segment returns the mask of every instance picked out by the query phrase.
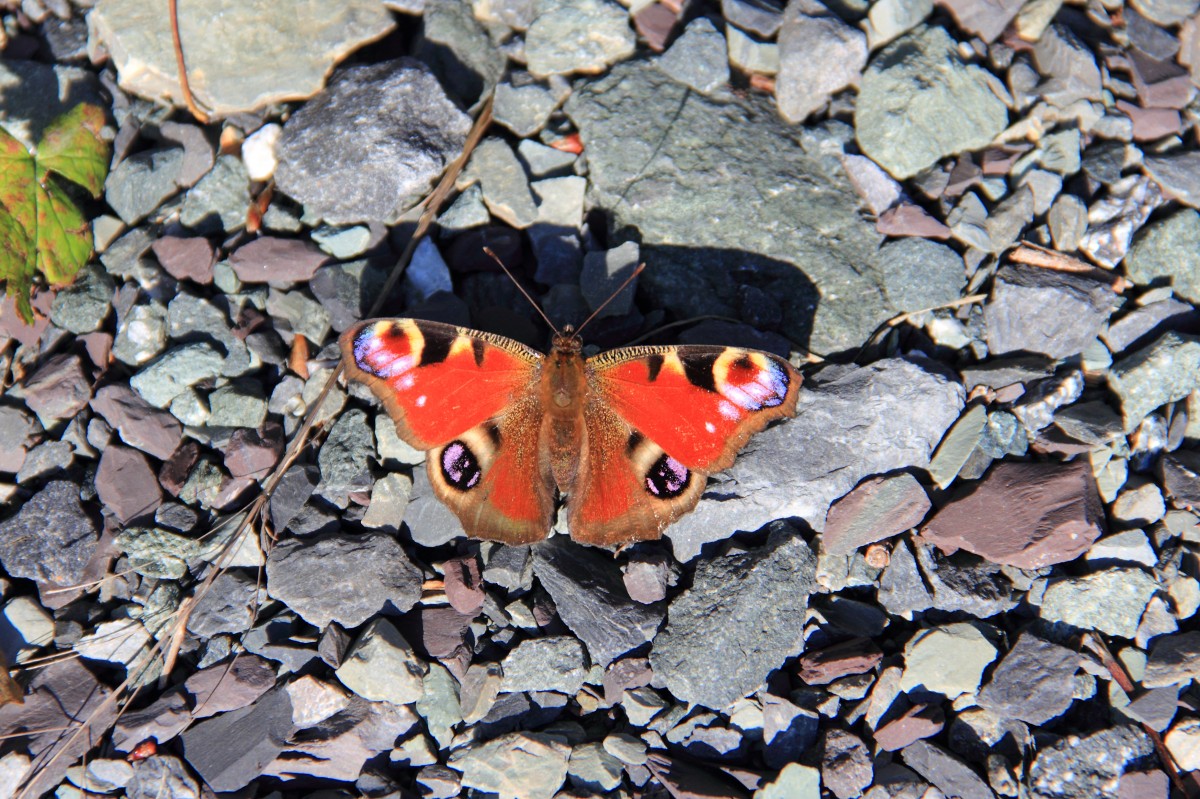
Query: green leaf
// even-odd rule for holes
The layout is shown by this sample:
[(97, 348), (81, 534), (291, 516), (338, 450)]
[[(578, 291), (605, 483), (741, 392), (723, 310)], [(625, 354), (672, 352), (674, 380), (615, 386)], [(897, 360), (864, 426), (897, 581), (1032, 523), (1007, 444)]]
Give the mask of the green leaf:
[(15, 296), (17, 312), (26, 323), (33, 324), (33, 314), (30, 297), (38, 273), (52, 285), (67, 285), (91, 258), (93, 246), (90, 224), (59, 179), (66, 179), (83, 187), (94, 197), (100, 197), (108, 169), (109, 147), (101, 136), (105, 112), (94, 106), (80, 104), (58, 118), (46, 130), (34, 154), (0, 127), (0, 277), (7, 294)]

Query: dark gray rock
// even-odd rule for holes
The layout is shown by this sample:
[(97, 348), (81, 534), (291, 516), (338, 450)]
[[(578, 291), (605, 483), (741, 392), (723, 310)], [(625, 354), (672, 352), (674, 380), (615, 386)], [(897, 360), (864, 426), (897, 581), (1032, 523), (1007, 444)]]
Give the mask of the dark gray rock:
[(272, 525), (274, 530), (285, 530), (305, 505), (319, 481), (320, 475), (319, 468), (312, 464), (294, 465), (286, 471), (271, 498), (270, 507)]
[(836, 728), (831, 728), (826, 731), (822, 740), (821, 753), (821, 767), (822, 785), (830, 791), (839, 799), (849, 799), (860, 796), (871, 784), (874, 776), (871, 757), (867, 748), (861, 739), (849, 732)]
[(997, 273), (992, 295), (984, 310), (989, 350), (994, 354), (1021, 352), (1039, 353), (1056, 359), (1078, 354), (1099, 332), (1111, 313), (1117, 298), (1108, 284), (1071, 273), (1022, 265), (1009, 265)]
[(993, 672), (990, 680), (979, 693), (979, 705), (1002, 717), (1019, 719), (1034, 724), (1044, 724), (1065, 712), (1070, 706), (1074, 698), (1075, 685), (1074, 676), (1079, 666), (1079, 655), (1071, 650), (1036, 637), (1028, 632), (1023, 632)]
[(931, 452), (963, 407), (963, 388), (928, 365), (889, 358), (864, 367), (832, 365), (807, 378), (800, 389), (797, 418), (773, 427), (751, 439), (732, 468), (710, 478), (710, 483), (696, 511), (665, 530), (678, 561), (694, 559), (704, 544), (726, 538), (733, 530), (753, 530), (774, 519), (797, 515), (821, 530), (830, 504), (850, 491), (863, 477), (902, 469), (928, 467)]
[(1175, 635), (1166, 635), (1156, 638), (1148, 658), (1142, 683), (1144, 687), (1150, 688), (1171, 686), (1200, 678), (1200, 632), (1191, 631)]
[(209, 589), (197, 600), (187, 621), (187, 630), (203, 638), (209, 638), (222, 633), (242, 633), (250, 628), (260, 604), (258, 575), (239, 570), (226, 570), (216, 577)]
[(222, 155), (217, 159), (213, 168), (187, 193), (180, 211), (180, 224), (202, 234), (213, 233), (231, 233), (244, 227), (251, 200), (249, 188), (250, 179), (241, 158), (231, 155)]
[(119, 752), (130, 752), (141, 742), (152, 739), (158, 743), (166, 743), (183, 731), (192, 721), (191, 708), (183, 690), (177, 689), (166, 693), (144, 708), (124, 713), (114, 727), (112, 737), (113, 745)]
[(533, 576), (533, 562), (531, 548), (527, 546), (513, 546), (497, 545), (488, 557), (482, 575), (485, 582), (498, 586), (508, 591), (526, 591), (531, 588)]
[(422, 19), (422, 39), (414, 55), (430, 67), (451, 94), (464, 106), (470, 106), (495, 86), (505, 71), (506, 57), (480, 21), (476, 19), (468, 3), (425, 3)]
[(252, 655), (239, 655), (230, 662), (224, 662), (202, 669), (188, 677), (185, 686), (193, 701), (194, 706), (193, 717), (202, 718), (246, 707), (275, 686), (276, 673), (273, 665), (265, 659)]
[(932, 591), (931, 607), (948, 612), (962, 611), (978, 618), (987, 618), (1010, 610), (1018, 604), (1020, 597), (1015, 595), (1011, 584), (998, 565), (987, 562), (968, 553), (959, 552), (949, 556), (943, 555), (936, 547), (918, 545), (916, 553), (924, 580)]
[(1040, 37), (1033, 51), (1034, 63), (1040, 73), (1050, 79), (1039, 90), (1047, 101), (1058, 108), (1064, 108), (1080, 100), (1100, 100), (1102, 96), (1102, 82), (1099, 68), (1088, 44), (1084, 42), (1065, 24), (1053, 24)]
[(756, 690), (771, 671), (803, 649), (803, 622), (809, 594), (815, 586), (816, 558), (801, 537), (786, 524), (774, 528), (765, 547), (744, 554), (728, 555), (699, 563), (691, 587), (670, 604), (667, 625), (655, 638), (650, 658), (654, 673), (678, 699), (719, 709)]
[[(410, 58), (345, 68), (322, 94), (311, 100), (287, 121), (276, 151), (280, 161), (275, 176), (279, 189), (305, 205), (307, 213), (333, 225), (369, 221), (391, 222), (423, 197), (446, 164), (458, 154), (470, 127), (470, 119), (448, 100), (426, 66)], [(362, 107), (380, 108), (380, 112), (363, 117)]]
[(413, 541), (421, 546), (430, 547), (438, 546), (465, 535), (461, 522), (455, 514), (434, 495), (426, 467), (421, 466), (413, 469), (413, 482), (409, 501), (405, 511), (403, 521), (409, 529)]
[(1200, 337), (1168, 332), (1149, 346), (1136, 351), (1115, 362), (1108, 376), (1109, 387), (1120, 398), (1126, 433), (1133, 432), (1148, 414), (1166, 403), (1178, 401), (1200, 386)]
[[(942, 27), (923, 27), (894, 41), (877, 53), (864, 73), (855, 108), (855, 128), (861, 150), (898, 180), (911, 177), (944, 157), (985, 147), (1008, 125), (1008, 110), (989, 85), (994, 79), (981, 67), (967, 63), (958, 52), (954, 38)], [(939, 120), (937, 125), (928, 124), (928, 120)]]
[(199, 799), (201, 792), (200, 784), (188, 771), (183, 762), (177, 757), (165, 753), (134, 762), (132, 769), (132, 776), (125, 790), (126, 799)]
[(149, 215), (165, 200), (179, 190), (179, 180), (183, 162), (184, 150), (178, 147), (157, 147), (134, 154), (118, 163), (108, 174), (105, 185), (105, 200), (127, 225), (132, 225)]
[(1089, 799), (1114, 796), (1120, 775), (1126, 770), (1141, 767), (1154, 751), (1153, 745), (1148, 736), (1134, 725), (1128, 724), (1101, 730), (1079, 738), (1072, 736), (1039, 751), (1029, 768), (1029, 783), (1035, 799)]
[(400, 613), (409, 610), (420, 599), (422, 574), (393, 537), (380, 533), (353, 535), (334, 533), (284, 540), (275, 546), (267, 561), (267, 588), (270, 595), (288, 605), (310, 623), (322, 629), (334, 620), (345, 627), (356, 627), (389, 605)]
[(1111, 323), (1103, 335), (1105, 343), (1113, 353), (1120, 353), (1134, 347), (1150, 343), (1150, 339), (1168, 331), (1194, 329), (1200, 324), (1200, 312), (1192, 304), (1169, 298), (1142, 306), (1138, 306)]
[(960, 799), (995, 799), (995, 795), (986, 782), (959, 758), (935, 744), (923, 740), (912, 744), (902, 750), (903, 762), (914, 770), (948, 796), (960, 797)]
[[(863, 266), (872, 262), (880, 237), (858, 212), (858, 199), (839, 164), (813, 155), (816, 150), (836, 147), (835, 141), (799, 143), (804, 134), (782, 122), (764, 97), (718, 103), (676, 82), (647, 62), (626, 62), (600, 78), (577, 85), (564, 110), (579, 129), (590, 166), (590, 199), (611, 212), (613, 230), (636, 229), (648, 268), (639, 281), (673, 316), (736, 315), (740, 281), (734, 273), (754, 272), (753, 285), (781, 299), (783, 334), (822, 353), (856, 347), (890, 313), (878, 274)], [(695, 141), (729, 141), (737, 144), (721, 151), (694, 146)], [(645, 108), (679, 109), (670, 114), (646, 115)]]
[(563, 536), (555, 536), (532, 548), (535, 576), (553, 599), (559, 615), (566, 624), (585, 644), (594, 663), (604, 666), (617, 657), (652, 640), (664, 615), (662, 604), (643, 605), (628, 598), (619, 567), (608, 553), (576, 544)]
[(348, 493), (369, 490), (373, 482), (369, 460), (375, 453), (374, 435), (365, 412), (359, 409), (351, 409), (339, 415), (321, 448), (318, 458), (322, 480), (315, 491), (339, 507), (346, 507)]
[(966, 282), (966, 273), (962, 257), (949, 247), (924, 238), (905, 238), (890, 242), (881, 247), (874, 259), (878, 271), (883, 277), (885, 292), (893, 307), (899, 312), (913, 312), (949, 303), (959, 298)]
[(57, 292), (51, 310), (50, 319), (57, 326), (74, 334), (84, 334), (98, 330), (104, 322), (112, 308), (114, 281), (99, 265), (93, 264), (82, 269), (77, 275), (73, 283)]
[(235, 791), (242, 788), (261, 775), (267, 766), (286, 748), (288, 739), (294, 729), (290, 696), (286, 690), (279, 688), (268, 693), (252, 705), (201, 721), (183, 733), (182, 738), (185, 759), (215, 792)]
[(388, 268), (378, 259), (361, 259), (345, 263), (327, 265), (318, 269), (309, 283), (309, 289), (328, 313), (330, 324), (334, 330), (340, 333), (364, 317), (377, 299), (387, 278)]
[(0, 523), (0, 560), (9, 576), (70, 586), (83, 579), (86, 567), (97, 545), (99, 532), (96, 523), (80, 502), (80, 486), (64, 480), (54, 480), (22, 504), (17, 513)]
[(501, 691), (506, 692), (529, 691), (557, 691), (570, 695), (577, 693), (582, 686), (586, 673), (586, 665), (583, 647), (578, 640), (570, 636), (551, 636), (544, 638), (522, 641), (504, 659), (502, 665), (504, 674)]
[(910, 619), (913, 613), (925, 610), (932, 606), (933, 598), (922, 577), (916, 560), (907, 541), (900, 539), (894, 546), (887, 566), (881, 576), (877, 596), (878, 600), (889, 613)]

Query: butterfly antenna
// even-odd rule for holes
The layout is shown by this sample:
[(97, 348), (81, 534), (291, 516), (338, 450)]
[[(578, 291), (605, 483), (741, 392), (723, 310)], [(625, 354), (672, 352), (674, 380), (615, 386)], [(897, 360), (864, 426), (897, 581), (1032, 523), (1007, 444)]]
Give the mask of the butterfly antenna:
[(482, 248), (485, 253), (495, 261), (516, 286), (519, 290), (541, 316), (553, 332), (558, 335), (559, 331), (540, 306), (524, 288), (498, 256), (489, 248), (485, 246)]
[(630, 276), (599, 306), (592, 313), (579, 327), (576, 331), (577, 335), (609, 304), (627, 287), (644, 271), (646, 264), (640, 263)]

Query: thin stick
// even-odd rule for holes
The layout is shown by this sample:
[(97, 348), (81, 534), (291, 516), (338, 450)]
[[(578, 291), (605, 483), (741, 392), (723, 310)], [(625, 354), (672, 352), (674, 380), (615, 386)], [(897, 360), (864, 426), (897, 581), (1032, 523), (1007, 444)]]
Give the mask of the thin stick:
[(579, 327), (576, 331), (577, 335), (608, 305), (645, 270), (647, 264), (643, 263), (639, 264), (632, 274), (598, 307), (592, 313)]
[(178, 20), (177, 0), (168, 0), (170, 21), (174, 51), (176, 58), (181, 90), (186, 105), (190, 113), (202, 124), (210, 123), (210, 117), (199, 108), (190, 89), (182, 46)]
[(560, 332), (539, 305), (519, 282), (499, 257), (490, 248), (485, 246), (482, 250), (496, 262), (528, 301), (542, 317), (546, 323), (557, 336)]

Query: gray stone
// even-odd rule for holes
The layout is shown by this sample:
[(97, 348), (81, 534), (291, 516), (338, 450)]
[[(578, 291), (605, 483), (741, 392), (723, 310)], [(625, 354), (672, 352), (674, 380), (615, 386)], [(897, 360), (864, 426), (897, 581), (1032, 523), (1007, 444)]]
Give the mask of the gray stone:
[(164, 408), (170, 405), (172, 400), (188, 389), (203, 381), (217, 377), (222, 373), (225, 358), (217, 348), (205, 341), (175, 346), (131, 377), (129, 381), (130, 385), (142, 398), (155, 407)]
[(364, 259), (346, 263), (325, 265), (315, 271), (308, 287), (329, 314), (329, 321), (334, 330), (341, 332), (364, 317), (379, 296), (391, 268), (390, 263), (386, 266), (376, 259)]
[(1175, 635), (1166, 635), (1156, 638), (1146, 663), (1145, 672), (1141, 682), (1144, 688), (1154, 688), (1185, 684), (1189, 680), (1200, 679), (1200, 632), (1191, 631)]
[(147, 645), (151, 640), (150, 634), (140, 622), (129, 618), (124, 618), (98, 624), (95, 629), (75, 642), (73, 648), (81, 658), (125, 665), (132, 672), (137, 668), (137, 664), (145, 659)]
[(1179, 695), (1181, 686), (1173, 685), (1148, 690), (1128, 704), (1120, 708), (1120, 712), (1160, 733), (1165, 731), (1171, 724), (1179, 710)]
[(977, 623), (962, 622), (944, 625), (917, 632), (905, 645), (904, 656), (905, 667), (900, 682), (901, 690), (907, 692), (921, 689), (941, 694), (952, 700), (964, 694), (973, 694), (978, 690), (983, 672), (996, 656), (996, 649), (983, 632), (983, 627)]
[[(423, 197), (447, 163), (459, 153), (470, 126), (470, 119), (452, 104), (425, 65), (410, 58), (344, 69), (326, 91), (309, 102), (287, 121), (276, 151), (280, 160), (275, 176), (279, 189), (305, 205), (306, 213), (333, 225), (372, 221), (391, 222)], [(382, 111), (363, 117), (360, 109), (368, 106)]]
[(469, 175), (480, 180), (483, 194), (483, 199), (491, 214), (517, 228), (526, 228), (538, 218), (537, 203), (529, 186), (529, 182), (521, 163), (503, 138), (489, 137), (479, 144), (472, 154), (467, 170)]
[(1200, 302), (1200, 214), (1191, 209), (1183, 209), (1161, 220), (1148, 225), (1139, 233), (1124, 261), (1126, 274), (1130, 280), (1140, 285), (1164, 283), (1171, 286), (1175, 295), (1194, 303)]
[(558, 691), (572, 696), (580, 690), (586, 675), (584, 651), (579, 641), (572, 636), (552, 636), (523, 641), (506, 656), (502, 664), (504, 674), (501, 692), (534, 691)]
[(1147, 415), (1161, 406), (1184, 398), (1200, 386), (1200, 337), (1168, 332), (1157, 339), (1154, 343), (1115, 362), (1108, 376), (1109, 387), (1120, 399), (1126, 433), (1136, 429)]
[(94, 264), (86, 267), (77, 274), (73, 283), (57, 292), (51, 310), (50, 319), (57, 326), (74, 334), (85, 334), (98, 330), (103, 324), (109, 313), (113, 301), (114, 281), (102, 268)]
[(772, 670), (803, 650), (803, 620), (809, 594), (815, 586), (816, 559), (803, 540), (784, 524), (773, 530), (764, 549), (702, 561), (697, 567), (692, 586), (671, 603), (666, 626), (655, 638), (650, 657), (654, 673), (678, 699), (720, 709), (757, 689)]
[(1029, 768), (1029, 785), (1035, 797), (1052, 797), (1056, 799), (1090, 799), (1101, 796), (1113, 796), (1113, 791), (1125, 769), (1151, 755), (1154, 749), (1151, 739), (1134, 724), (1124, 724), (1082, 736), (1067, 736), (1052, 746), (1040, 748)]
[(591, 791), (613, 791), (621, 784), (623, 773), (622, 762), (606, 750), (602, 742), (591, 742), (572, 748), (568, 769), (568, 778), (574, 787)]
[(269, 661), (254, 655), (241, 654), (230, 661), (210, 666), (194, 673), (185, 682), (186, 689), (192, 697), (194, 705), (193, 717), (204, 718), (248, 706), (276, 685), (276, 669)]
[[(708, 315), (738, 317), (741, 282), (733, 276), (749, 269), (755, 274), (755, 286), (780, 299), (783, 319), (779, 332), (820, 353), (856, 348), (891, 313), (882, 290), (882, 278), (869, 268), (881, 237), (859, 212), (859, 200), (838, 161), (816, 154), (837, 148), (835, 132), (826, 140), (783, 123), (765, 97), (717, 102), (690, 90), (647, 63), (631, 62), (617, 66), (602, 78), (578, 84), (564, 107), (586, 146), (591, 203), (611, 213), (613, 231), (638, 230), (641, 257), (649, 264), (639, 283), (674, 318)], [(698, 141), (734, 143), (720, 151), (694, 145)], [(645, 108), (677, 108), (672, 114), (646, 115)]]
[(63, 480), (53, 480), (21, 505), (17, 513), (0, 523), (0, 560), (9, 576), (70, 586), (83, 579), (86, 567), (97, 545), (99, 531), (96, 523), (80, 502), (80, 487), (74, 483)]
[(525, 138), (517, 146), (518, 155), (523, 161), (528, 172), (535, 178), (540, 178), (562, 173), (568, 170), (577, 161), (577, 154), (556, 149)]
[[(608, 554), (577, 544), (561, 536), (554, 536), (533, 548), (534, 570), (538, 580), (553, 599), (559, 615), (575, 635), (584, 642), (593, 663), (604, 667), (620, 655), (653, 639), (664, 614), (662, 604), (646, 605), (635, 602), (628, 597), (618, 565)], [(496, 573), (485, 569), (484, 577), (490, 581)]]
[(499, 799), (552, 799), (566, 778), (570, 747), (556, 737), (541, 733), (525, 732), (511, 732), (482, 744), (477, 743), (457, 753), (450, 761), (450, 766), (462, 771), (462, 786), (498, 795)]
[(1099, 332), (1111, 313), (1117, 298), (1108, 284), (1077, 274), (1017, 264), (1005, 267), (996, 276), (992, 295), (984, 310), (989, 350), (996, 355), (1018, 352), (1040, 353), (1056, 359), (1078, 354)]
[(171, 754), (162, 753), (136, 762), (132, 767), (125, 794), (128, 799), (198, 799), (202, 796), (200, 785), (192, 776), (181, 759)]
[(867, 40), (864, 34), (832, 15), (813, 16), (803, 13), (801, 4), (789, 4), (778, 34), (779, 69), (776, 79), (775, 94), (779, 112), (788, 122), (799, 123), (822, 108), (836, 92), (858, 84), (867, 61)]
[(1033, 53), (1034, 63), (1041, 74), (1048, 78), (1038, 90), (1044, 99), (1053, 105), (1063, 109), (1080, 100), (1100, 100), (1102, 95), (1102, 84), (1100, 70), (1088, 45), (1080, 40), (1071, 29), (1062, 24), (1055, 24), (1045, 31), (1034, 46)]
[(659, 67), (674, 79), (704, 94), (716, 93), (728, 84), (730, 76), (725, 39), (708, 18), (700, 17), (688, 24), (684, 31), (658, 60)]
[(1182, 22), (1195, 13), (1200, 4), (1193, 0), (1135, 0), (1131, 4), (1140, 14), (1156, 24), (1168, 26)]
[(285, 539), (273, 548), (267, 562), (267, 587), (270, 595), (284, 602), (310, 623), (323, 629), (333, 620), (346, 627), (356, 627), (389, 605), (401, 613), (414, 606), (420, 597), (422, 577), (394, 537), (381, 533), (335, 534)]
[(226, 570), (220, 574), (193, 607), (187, 622), (187, 629), (201, 638), (209, 638), (222, 633), (243, 633), (250, 629), (261, 604), (259, 581), (257, 576), (238, 570)]
[(965, 267), (961, 256), (947, 246), (923, 238), (906, 238), (890, 242), (881, 247), (875, 257), (876, 268), (883, 277), (885, 291), (892, 306), (899, 312), (914, 312), (942, 305), (958, 300), (966, 283)]
[(666, 529), (678, 561), (694, 559), (704, 544), (727, 537), (732, 530), (755, 530), (773, 519), (798, 516), (820, 531), (830, 505), (867, 476), (928, 465), (931, 451), (963, 407), (963, 389), (959, 384), (914, 362), (888, 358), (865, 367), (829, 366), (809, 377), (800, 389), (797, 417), (757, 435), (730, 469), (710, 478), (710, 485), (696, 511)]
[(267, 412), (267, 399), (263, 393), (261, 384), (253, 380), (239, 380), (217, 389), (208, 396), (210, 414), (207, 424), (214, 427), (260, 428), (265, 421)]
[(1158, 558), (1150, 544), (1147, 535), (1142, 530), (1126, 530), (1128, 531), (1107, 536), (1094, 543), (1086, 554), (1086, 559), (1095, 567), (1104, 565), (1135, 564), (1152, 568), (1158, 563)]
[(107, 176), (105, 184), (105, 199), (127, 225), (132, 225), (151, 214), (165, 200), (179, 190), (179, 179), (184, 157), (184, 149), (176, 147), (159, 147), (135, 153), (117, 164)]
[(635, 46), (635, 38), (626, 10), (610, 0), (541, 0), (536, 15), (526, 32), (525, 53), (529, 71), (540, 78), (556, 74), (595, 74), (632, 54)]
[(1094, 630), (1126, 638), (1133, 638), (1148, 601), (1157, 588), (1155, 581), (1138, 568), (1113, 568), (1080, 577), (1068, 577), (1049, 583), (1041, 600), (1041, 618), (1047, 621), (1064, 623), (1085, 630)]
[[(557, 106), (559, 101), (547, 87), (534, 83), (518, 86), (506, 81), (496, 86), (493, 114), (497, 122), (510, 130), (519, 137), (529, 137), (542, 129)], [(446, 225), (439, 220), (439, 224)]]
[(890, 537), (917, 526), (924, 518), (931, 506), (926, 492), (909, 473), (873, 478), (864, 481), (830, 508), (822, 538), (822, 550), (833, 554), (849, 554), (861, 547)]
[(725, 31), (727, 43), (728, 58), (731, 65), (746, 73), (755, 73), (772, 76), (778, 73), (780, 65), (778, 46), (774, 41), (764, 42), (742, 32), (739, 28), (727, 25)]
[(149, 302), (135, 306), (119, 321), (112, 351), (113, 358), (130, 366), (139, 366), (158, 356), (166, 347), (167, 339), (165, 309), (158, 303)]
[(511, 546), (497, 545), (488, 557), (481, 575), (485, 582), (498, 586), (508, 591), (527, 591), (532, 587), (533, 571), (533, 561), (530, 546)]
[(191, 708), (183, 689), (176, 689), (166, 693), (143, 709), (123, 713), (113, 730), (113, 745), (118, 751), (129, 752), (148, 738), (160, 743), (164, 743), (174, 738), (192, 722)]
[(374, 437), (365, 412), (359, 409), (350, 409), (338, 417), (324, 443), (318, 456), (318, 463), (321, 469), (322, 481), (316, 491), (340, 507), (345, 507), (348, 493), (368, 490), (373, 482), (368, 461), (375, 452)]
[[(216, 0), (197, 13), (179, 15), (180, 35), (186, 55), (190, 88), (200, 106), (219, 117), (310, 96), (320, 89), (334, 64), (361, 45), (385, 35), (396, 24), (382, 4), (368, 0), (355, 0), (327, 10), (308, 6), (294, 8), (265, 0)], [(89, 51), (103, 47), (117, 67), (122, 88), (158, 102), (165, 99), (180, 107), (184, 107), (168, 15), (157, 14), (138, 0), (109, 0), (98, 7), (98, 14), (88, 14)], [(213, 27), (213, 20), (220, 20), (219, 36)]]
[(869, 49), (874, 50), (921, 24), (929, 16), (933, 9), (933, 0), (882, 0), (871, 5), (866, 26)]
[(454, 727), (463, 721), (460, 703), (459, 683), (443, 665), (432, 661), (428, 666), (429, 670), (422, 679), (422, 697), (416, 701), (416, 710), (425, 719), (427, 729), (441, 748), (450, 748), (454, 738)]
[(231, 233), (244, 227), (250, 205), (249, 176), (241, 159), (232, 155), (222, 155), (217, 160), (212, 170), (206, 175), (187, 193), (180, 211), (180, 224), (202, 233)]
[(406, 507), (403, 521), (409, 529), (412, 540), (420, 546), (429, 547), (439, 546), (466, 535), (461, 523), (453, 511), (434, 494), (428, 475), (427, 469), (422, 467), (413, 470), (413, 479), (409, 501)]
[(1121, 353), (1137, 345), (1148, 343), (1151, 336), (1171, 330), (1184, 330), (1195, 327), (1200, 320), (1200, 313), (1192, 304), (1170, 298), (1138, 306), (1111, 323), (1102, 335), (1102, 339), (1112, 353)]
[(1147, 173), (1162, 189), (1166, 194), (1193, 208), (1200, 208), (1200, 153), (1192, 151), (1175, 151), (1160, 155), (1148, 155), (1143, 162)]
[(867, 748), (857, 736), (837, 728), (830, 728), (824, 734), (821, 746), (821, 784), (839, 799), (849, 799), (860, 796), (872, 783), (874, 775), (871, 757)]
[(67, 441), (46, 441), (36, 446), (29, 451), (16, 477), (16, 482), (20, 485), (29, 485), (41, 477), (67, 470), (74, 459), (75, 450), (72, 444)]
[(898, 179), (909, 178), (947, 156), (986, 147), (1008, 124), (1007, 108), (991, 89), (992, 78), (984, 69), (964, 62), (951, 36), (941, 27), (921, 28), (895, 41), (877, 53), (863, 75), (855, 112), (856, 131), (862, 151)]
[(1039, 638), (1028, 632), (1023, 632), (1000, 662), (979, 694), (979, 705), (1004, 718), (1013, 718), (1039, 725), (1044, 724), (1066, 712), (1074, 698), (1075, 683), (1074, 676), (1079, 666), (1079, 655), (1071, 650)]
[(288, 692), (281, 688), (270, 692), (248, 707), (214, 716), (191, 726), (182, 736), (185, 759), (213, 791), (223, 792), (239, 790), (263, 773), (266, 768), (283, 750), (293, 730), (291, 701)]
[[(460, 193), (454, 201), (438, 218), (438, 227), (444, 233), (454, 234), (489, 224), (491, 217), (483, 201), (482, 188), (478, 183), (473, 183)], [(521, 145), (536, 144), (527, 140), (522, 140)], [(555, 153), (560, 152), (547, 147), (545, 149)], [(575, 156), (570, 156), (568, 163), (572, 162)]]
[(505, 54), (476, 17), (473, 4), (459, 2), (436, 2), (426, 4), (422, 18), (422, 39), (414, 55), (430, 66), (449, 92), (465, 106), (471, 105), (490, 92), (504, 74), (506, 62)]
[(384, 701), (398, 705), (414, 703), (424, 695), (423, 679), (428, 667), (416, 654), (400, 632), (387, 620), (379, 618), (370, 623), (358, 637), (336, 672), (339, 680), (358, 695), (370, 701)]
[(126, 386), (121, 384), (113, 384), (100, 388), (91, 402), (91, 408), (106, 420), (118, 433), (124, 442), (161, 460), (169, 459), (182, 441), (182, 428), (178, 421), (167, 412), (152, 406)]
[(959, 799), (995, 799), (995, 795), (986, 782), (959, 758), (935, 744), (924, 741), (919, 741), (904, 748), (901, 753), (905, 764), (914, 770), (948, 796), (959, 797)]

